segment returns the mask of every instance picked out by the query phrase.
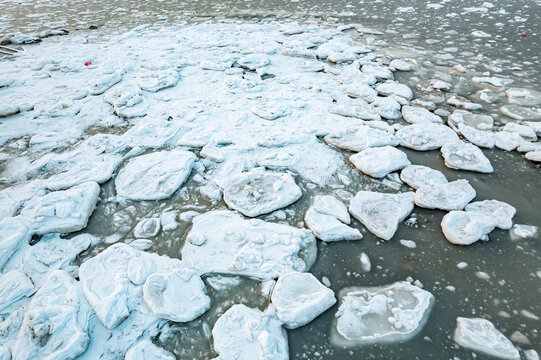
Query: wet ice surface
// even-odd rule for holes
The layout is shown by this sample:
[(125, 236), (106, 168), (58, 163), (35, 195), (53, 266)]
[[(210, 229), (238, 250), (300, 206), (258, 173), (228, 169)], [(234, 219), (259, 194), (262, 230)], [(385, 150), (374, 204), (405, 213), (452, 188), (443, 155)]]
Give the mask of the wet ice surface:
[[(490, 234), (490, 241), (461, 248), (447, 242), (440, 226), (445, 212), (417, 207), (399, 223), (391, 241), (382, 243), (354, 218), (348, 226), (361, 232), (364, 239), (326, 244), (318, 241), (318, 256), (313, 265), (314, 249), (300, 254), (311, 267), (295, 256), (301, 238), (284, 236), (275, 248), (289, 245), (287, 259), (259, 258), (260, 248), (274, 237), (255, 236), (244, 242), (242, 230), (201, 226), (197, 232), (190, 231), (199, 214), (235, 207), (221, 199), (227, 180), (256, 167), (293, 176), (303, 195), (292, 205), (273, 183), (269, 188), (281, 207), (245, 226), (257, 228), (257, 221), (300, 227), (309, 207), (325, 217), (329, 211), (314, 205), (314, 196), (329, 194), (346, 204), (360, 191), (393, 193), (410, 191), (396, 171), (379, 181), (362, 175), (347, 160), (352, 153), (337, 148), (359, 151), (374, 144), (336, 136), (331, 148), (321, 140), (332, 131), (347, 135), (346, 129), (366, 125), (362, 120), (383, 118), (390, 129), (370, 120), (370, 126), (390, 134), (409, 123), (400, 120), (400, 106), (410, 97), (404, 87), (380, 86), (378, 92), (395, 98), (374, 97), (374, 93), (347, 83), (352, 79), (381, 82), (390, 77), (412, 89), (415, 104), (435, 111), (445, 121), (447, 113), (456, 110), (449, 103), (464, 107), (482, 103), (484, 109), (475, 113), (492, 115), (497, 127), (477, 125), (481, 120), (463, 115), (465, 125), (484, 131), (499, 131), (506, 121), (521, 121), (498, 109), (502, 106), (520, 106), (512, 111), (535, 118), (535, 92), (515, 91), (507, 94), (506, 76), (514, 79), (513, 87), (528, 86), (528, 71), (539, 59), (530, 55), (531, 64), (511, 64), (491, 56), (491, 47), (483, 47), (490, 61), (463, 53), (471, 50), (470, 42), (449, 44), (467, 49), (448, 49), (438, 54), (423, 37), (405, 33), (378, 35), (367, 29), (341, 31), (315, 26), (307, 32), (303, 26), (291, 24), (260, 29), (254, 25), (218, 28), (206, 24), (197, 29), (197, 42), (191, 28), (179, 31), (143, 29), (113, 38), (85, 33), (26, 48), (45, 58), (37, 64), (24, 56), (1, 63), (2, 74), (19, 80), (4, 81), (0, 96), (15, 99), (18, 115), (1, 118), (3, 142), (0, 168), (6, 193), (1, 193), (3, 217), (18, 215), (27, 203), (42, 201), (44, 194), (92, 181), (102, 184), (100, 200), (84, 232), (97, 235), (97, 239), (46, 237), (32, 239), (33, 246), (15, 246), (29, 241), (28, 225), (11, 219), (0, 229), (15, 236), (1, 239), (10, 252), (4, 272), (18, 280), (21, 269), (40, 288), (47, 279), (36, 274), (58, 268), (77, 278), (79, 264), (93, 258), (114, 242), (126, 242), (139, 249), (189, 261), (187, 246), (196, 254), (218, 238), (207, 233), (224, 234), (238, 243), (240, 248), (220, 250), (222, 255), (231, 251), (230, 268), (217, 261), (193, 263), (202, 276), (211, 303), (191, 316), (203, 315), (187, 324), (170, 320), (177, 304), (163, 304), (164, 296), (183, 293), (174, 273), (154, 274), (153, 262), (138, 260), (128, 265), (122, 284), (136, 293), (137, 311), (112, 330), (111, 348), (103, 358), (120, 358), (131, 348), (130, 358), (144, 357), (136, 345), (150, 339), (159, 347), (147, 350), (166, 358), (168, 350), (178, 358), (211, 358), (238, 350), (220, 346), (221, 337), (212, 335), (215, 322), (234, 304), (243, 303), (251, 309), (266, 310), (274, 282), (212, 274), (216, 271), (273, 279), (283, 270), (309, 270), (335, 292), (350, 286), (380, 286), (409, 278), (436, 296), (434, 308), (419, 334), (403, 344), (369, 345), (345, 349), (329, 341), (336, 305), (307, 325), (287, 332), (290, 359), (410, 358), (470, 358), (471, 352), (457, 346), (452, 339), (457, 316), (487, 318), (521, 350), (539, 349), (538, 316), (541, 310), (534, 296), (524, 296), (523, 289), (537, 289), (540, 281), (538, 234), (518, 226), (513, 234), (496, 228)], [(449, 182), (467, 178), (477, 194), (475, 200), (496, 199), (516, 207), (515, 224), (539, 225), (538, 191), (539, 169), (516, 152), (482, 149), (494, 168), (493, 174), (478, 174), (447, 169), (438, 150), (422, 153), (400, 147), (411, 163), (441, 171)], [(149, 154), (179, 151), (197, 155), (194, 165), (180, 157), (178, 162), (130, 178), (140, 185), (117, 196), (119, 174), (130, 164)], [(25, 342), (16, 325), (27, 311), (33, 288), (24, 285), (9, 297), (17, 309), (1, 310), (7, 331), (1, 345)], [(372, 64), (338, 75), (351, 58), (363, 58), (371, 46), (384, 65), (394, 57), (414, 58), (414, 71), (403, 74)], [(501, 17), (525, 27), (536, 15), (535, 10), (524, 22), (510, 14), (480, 4), (448, 23), (460, 23), (462, 17)], [(282, 345), (276, 320), (270, 333), (256, 330), (253, 343), (276, 359)], [(533, 136), (526, 129), (509, 126), (503, 128), (532, 159), (538, 147), (522, 144)], [(23, 92), (44, 84), (43, 93), (61, 95), (35, 104)], [(333, 37), (340, 39), (317, 53), (343, 65), (314, 59), (314, 49)], [(397, 38), (424, 50), (403, 49), (377, 41)], [(480, 27), (465, 33), (481, 48), (486, 40)], [(149, 190), (163, 200), (140, 201), (141, 190)], [(396, 9), (395, 22), (406, 22), (410, 9)], [(103, 339), (92, 339), (89, 355), (103, 346)], [(334, 220), (345, 226), (347, 220), (340, 211), (333, 211)], [(266, 40), (255, 46), (245, 35), (257, 37), (264, 33)], [(528, 47), (529, 36), (516, 45), (528, 55)], [(422, 15), (451, 4), (444, 3), (426, 8)], [(397, 144), (381, 133), (383, 140), (377, 146)], [(416, 248), (403, 246), (405, 239), (415, 240)], [(441, 33), (450, 42), (461, 34)], [(90, 80), (73, 83), (73, 74)], [(32, 254), (49, 254), (32, 263)], [(261, 319), (259, 312), (239, 317)], [(449, 102), (445, 91), (460, 95)], [(53, 215), (64, 227), (62, 231), (75, 230)], [(82, 63), (91, 58), (94, 64), (86, 69)], [(527, 338), (510, 337), (516, 330)], [(90, 326), (100, 326), (95, 314)], [(34, 76), (23, 75), (30, 66)], [(232, 327), (232, 337), (242, 334)], [(120, 54), (122, 49), (130, 47), (129, 54)], [(64, 84), (57, 87), (49, 77)], [(378, 59), (369, 54), (363, 61)], [(76, 242), (73, 248), (61, 241)], [(432, 183), (426, 177), (415, 181)], [(309, 58), (281, 56), (281, 53)], [(384, 23), (375, 27), (385, 31)], [(62, 136), (53, 135), (61, 128)]]

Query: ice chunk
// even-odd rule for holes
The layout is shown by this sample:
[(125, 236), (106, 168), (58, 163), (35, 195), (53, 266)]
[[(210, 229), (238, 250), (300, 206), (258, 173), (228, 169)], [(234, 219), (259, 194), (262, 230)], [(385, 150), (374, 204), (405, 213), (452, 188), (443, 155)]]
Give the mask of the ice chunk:
[(478, 110), (482, 109), (482, 105), (477, 103), (470, 102), (470, 101), (460, 96), (456, 95), (449, 94), (446, 101), (448, 105), (449, 105), (467, 110), (473, 111), (474, 110)]
[(300, 188), (295, 182), (292, 176), (286, 173), (280, 173), (265, 171), (260, 171), (258, 169), (248, 172), (239, 174), (227, 182), (224, 191), (224, 200), (229, 207), (239, 211), (246, 216), (253, 217), (269, 213), (273, 211), (287, 206), (295, 202), (302, 196), (302, 192)]
[(210, 299), (205, 292), (205, 286), (200, 277), (195, 274), (192, 270), (184, 269), (176, 269), (171, 272), (165, 273), (158, 273), (151, 275), (147, 278), (143, 288), (143, 296), (145, 301), (153, 313), (158, 317), (177, 322), (186, 322), (194, 320), (208, 310), (210, 306)]
[(58, 270), (51, 273), (46, 282), (33, 297), (25, 316), (22, 325), (12, 352), (13, 360), (24, 360), (33, 358), (67, 360), (76, 358), (85, 351), (90, 341), (89, 332), (89, 322), (92, 312), (82, 293), (79, 283), (62, 270)]
[(399, 119), (401, 116), (401, 111), (400, 113), (401, 106), (399, 102), (393, 97), (380, 97), (378, 96), (371, 104), (379, 115), (383, 118), (393, 120)]
[(441, 152), (445, 160), (445, 165), (450, 168), (454, 169), (474, 171), (484, 173), (493, 173), (493, 168), (489, 160), (477, 146), (470, 144), (459, 141), (448, 143), (442, 146)]
[(522, 88), (510, 88), (505, 92), (510, 104), (515, 104), (523, 106), (536, 106), (541, 105), (541, 92), (532, 89)]
[(334, 292), (319, 282), (316, 277), (309, 273), (301, 273), (293, 272), (280, 276), (272, 292), (271, 301), (275, 305), (278, 319), (284, 323), (286, 328), (294, 329), (304, 325), (310, 322), (331, 307), (336, 301)]
[(479, 240), (486, 240), (489, 233), (494, 229), (497, 224), (497, 220), (478, 213), (461, 211), (451, 211), (443, 217), (441, 225), (443, 233), (448, 241), (454, 244), (461, 245), (469, 245)]
[(269, 223), (258, 219), (247, 220), (232, 211), (212, 211), (205, 214), (195, 217), (193, 221), (193, 226), (187, 237), (182, 253), (182, 259), (201, 274), (218, 273), (243, 275), (266, 280), (276, 278), (282, 274), (293, 271), (307, 271), (315, 260), (317, 251), (315, 237), (310, 231), (298, 229), (287, 225)]
[(419, 107), (413, 106), (403, 106), (402, 109), (402, 115), (405, 121), (412, 124), (428, 124), (432, 123), (441, 124), (443, 123), (441, 117), (425, 109)]
[(339, 148), (354, 151), (362, 151), (373, 147), (388, 146), (397, 146), (399, 142), (397, 138), (392, 134), (390, 132), (378, 129), (366, 125), (362, 125), (354, 128), (349, 128), (330, 133), (324, 138), (327, 143)]
[(125, 360), (176, 360), (176, 357), (171, 353), (154, 345), (149, 339), (145, 339), (140, 341), (134, 346), (126, 353)]
[(280, 101), (268, 101), (253, 106), (251, 109), (251, 112), (260, 117), (267, 120), (274, 120), (291, 114), (291, 108), (286, 104)]
[(383, 146), (385, 147), (369, 148), (357, 154), (350, 156), (350, 160), (357, 169), (370, 176), (377, 178), (382, 178), (394, 171), (399, 170), (411, 164), (405, 153), (391, 146)]
[(463, 136), (469, 141), (475, 145), (481, 147), (489, 148), (493, 148), (495, 143), (494, 135), (492, 132), (480, 130), (474, 128), (463, 124), (464, 123), (458, 123), (458, 129)]
[(249, 308), (241, 304), (236, 304), (224, 313), (216, 322), (212, 331), (212, 336), (214, 340), (214, 348), (220, 356), (219, 359), (227, 359), (246, 360), (261, 359), (284, 360), (289, 359), (287, 336), (286, 331), (281, 327), (282, 323), (277, 319), (275, 314), (261, 312), (260, 310)]
[(508, 123), (503, 127), (503, 131), (512, 132), (517, 133), (526, 140), (532, 141), (536, 141), (537, 140), (537, 136), (535, 131), (530, 127), (525, 125), (521, 125), (516, 123)]
[(30, 297), (36, 290), (36, 288), (30, 279), (26, 275), (25, 273), (19, 270), (13, 270), (0, 275), (0, 312), (2, 312), (13, 304), (26, 297)]
[(113, 109), (116, 115), (120, 117), (127, 118), (141, 117), (146, 115), (148, 107), (148, 103), (141, 90), (136, 86), (132, 87), (120, 87), (113, 90), (103, 98), (106, 102), (113, 106)]
[(317, 212), (334, 217), (340, 221), (346, 224), (350, 224), (350, 216), (348, 212), (347, 207), (340, 201), (334, 197), (329, 195), (323, 196), (318, 195), (314, 199), (312, 207)]
[(371, 74), (375, 76), (377, 78), (381, 80), (392, 80), (393, 78), (393, 74), (391, 70), (387, 67), (377, 64), (365, 64), (367, 65), (363, 65), (361, 71), (364, 73)]
[(415, 69), (416, 62), (412, 59), (395, 59), (390, 62), (389, 67), (395, 69), (399, 71), (411, 71)]
[(353, 84), (347, 84), (344, 88), (347, 95), (354, 98), (359, 98), (369, 103), (373, 102), (376, 98), (378, 94), (372, 87), (366, 84), (362, 83), (355, 83)]
[(410, 192), (394, 194), (390, 194), (367, 191), (359, 191), (350, 202), (349, 210), (352, 215), (357, 219), (371, 232), (375, 235), (385, 240), (391, 239), (398, 228), (398, 224), (408, 216), (414, 207), (414, 193)]
[(501, 131), (494, 134), (495, 146), (503, 150), (510, 151), (514, 150), (518, 147), (525, 141), (518, 133), (505, 131)]
[(448, 121), (451, 127), (457, 128), (460, 123), (478, 130), (488, 130), (492, 129), (494, 124), (494, 120), (491, 116), (487, 115), (479, 114), (473, 114), (469, 112), (462, 110), (457, 110), (448, 117)]
[(91, 95), (98, 95), (102, 94), (110, 88), (121, 81), (122, 77), (120, 72), (115, 72), (117, 73), (107, 74), (102, 77), (98, 79), (91, 85), (90, 90)]
[(526, 159), (531, 161), (534, 162), (541, 162), (541, 151), (531, 151), (527, 153), (526, 152), (525, 157)]
[(252, 53), (254, 54), (249, 54), (242, 57), (237, 61), (240, 66), (253, 71), (266, 66), (270, 64), (270, 59), (266, 54), (260, 53)]
[(63, 191), (52, 192), (42, 197), (36, 197), (27, 202), (19, 216), (24, 222), (28, 224), (29, 229), (32, 233), (41, 235), (55, 232), (60, 233), (65, 233), (78, 231), (86, 227), (88, 220), (94, 209), (98, 200), (100, 189), (99, 185), (94, 182), (87, 182)]
[(407, 100), (411, 100), (413, 97), (413, 93), (411, 89), (406, 85), (402, 84), (392, 81), (387, 81), (383, 83), (376, 86), (376, 90), (380, 95), (385, 96), (389, 96), (393, 95), (401, 97)]
[(135, 226), (134, 233), (135, 238), (151, 238), (157, 235), (160, 230), (160, 218), (148, 218), (147, 219), (143, 219)]
[(422, 151), (438, 149), (447, 143), (460, 141), (457, 135), (451, 128), (443, 125), (425, 123), (421, 124), (415, 124), (403, 127), (397, 131), (396, 135), (401, 145), (415, 150)]
[(163, 89), (176, 86), (178, 82), (180, 77), (178, 71), (174, 69), (166, 69), (168, 70), (154, 71), (144, 76), (139, 79), (138, 84), (141, 89), (150, 92), (157, 92)]
[(341, 303), (336, 315), (336, 322), (331, 335), (333, 341), (340, 346), (352, 346), (405, 341), (415, 336), (423, 327), (430, 313), (431, 308), (434, 302), (434, 296), (429, 292), (407, 282), (398, 282), (393, 284), (381, 287), (359, 287), (343, 289), (340, 293)]
[(463, 179), (461, 179), (448, 183), (429, 185), (424, 185), (418, 188), (415, 194), (415, 204), (420, 207), (431, 209), (449, 210), (462, 210), (476, 195), (474, 188), (470, 185), (468, 181)]
[(414, 189), (417, 189), (423, 186), (430, 185), (440, 185), (448, 183), (448, 181), (444, 175), (440, 171), (432, 169), (432, 168), (420, 165), (410, 165), (401, 170), (400, 179)]
[(189, 175), (196, 157), (193, 153), (181, 150), (172, 150), (170, 151), (162, 151), (148, 154), (137, 157), (129, 161), (127, 165), (121, 169), (115, 181), (115, 185), (118, 195), (126, 197), (132, 200), (159, 200), (168, 198), (182, 185)]
[(306, 213), (305, 218), (305, 223), (315, 235), (319, 239), (326, 242), (330, 242), (344, 240), (358, 240), (362, 238), (362, 234), (357, 230), (346, 225), (338, 219), (335, 216), (321, 213), (316, 210), (313, 205)]
[(32, 234), (27, 227), (18, 217), (16, 218), (8, 217), (0, 221), (0, 270), (3, 269), (5, 265), (20, 248), (27, 244), (30, 239)]
[(457, 317), (457, 326), (454, 335), (454, 341), (461, 346), (476, 351), (492, 356), (503, 359), (515, 360), (519, 360), (520, 356), (518, 351), (513, 345), (502, 333), (498, 331), (490, 321), (480, 318), (471, 318)]
[(519, 224), (515, 224), (510, 231), (511, 238), (514, 240), (525, 239), (530, 238), (534, 238), (537, 236), (538, 232), (538, 227), (533, 225)]
[(497, 224), (496, 226), (501, 229), (510, 229), (512, 226), (512, 219), (516, 212), (516, 209), (512, 206), (506, 203), (496, 200), (485, 200), (471, 203), (466, 206), (465, 211), (473, 213), (478, 213), (485, 216), (489, 217), (493, 217)]

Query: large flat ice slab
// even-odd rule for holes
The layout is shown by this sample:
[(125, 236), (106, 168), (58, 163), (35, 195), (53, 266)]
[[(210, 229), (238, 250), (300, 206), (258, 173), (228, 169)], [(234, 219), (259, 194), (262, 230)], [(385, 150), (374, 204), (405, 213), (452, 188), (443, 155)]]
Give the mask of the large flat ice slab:
[(246, 216), (253, 217), (269, 213), (273, 211), (287, 206), (295, 202), (302, 196), (302, 192), (292, 176), (286, 173), (278, 173), (274, 172), (254, 170), (250, 172), (240, 174), (227, 181), (224, 191), (224, 200), (228, 206), (240, 212)]
[(499, 331), (495, 327), (490, 321), (480, 318), (471, 318), (457, 317), (457, 326), (454, 335), (454, 341), (461, 346), (479, 352), (498, 358), (512, 360), (516, 360), (520, 359), (520, 355), (518, 351), (510, 341)]
[(398, 146), (398, 139), (390, 132), (374, 128), (367, 125), (362, 125), (355, 128), (349, 128), (330, 133), (324, 138), (327, 143), (336, 147), (347, 150), (356, 151), (362, 151), (372, 147), (389, 146)]
[(476, 194), (475, 189), (471, 186), (467, 180), (461, 179), (448, 183), (424, 185), (418, 188), (415, 194), (415, 204), (420, 207), (431, 209), (449, 210), (462, 210), (469, 202), (475, 198)]
[(193, 153), (182, 150), (173, 150), (169, 151), (161, 151), (140, 156), (130, 160), (126, 166), (121, 169), (115, 181), (115, 185), (118, 196), (123, 196), (132, 200), (159, 200), (168, 198), (182, 185), (189, 175), (196, 157)]
[(280, 276), (272, 292), (271, 300), (276, 308), (278, 319), (283, 322), (286, 328), (294, 329), (304, 325), (310, 322), (329, 308), (336, 302), (334, 292), (319, 282), (316, 277), (309, 273), (303, 273), (293, 272)]
[(370, 148), (363, 151), (350, 157), (350, 160), (357, 169), (370, 176), (377, 178), (382, 178), (394, 171), (399, 170), (411, 164), (405, 153), (391, 146), (383, 146), (385, 147)]
[(415, 190), (423, 186), (428, 186), (440, 185), (448, 183), (448, 181), (444, 175), (439, 171), (426, 166), (418, 165), (409, 165), (403, 169), (400, 173), (400, 179)]
[(288, 272), (295, 271), (303, 272), (308, 270), (315, 260), (317, 251), (315, 237), (310, 231), (296, 228), (286, 225), (271, 223), (256, 219), (248, 220), (232, 211), (212, 211), (194, 218), (192, 228), (187, 237), (182, 252), (182, 260), (201, 274), (216, 273), (235, 274), (248, 276), (260, 279), (273, 279)]
[(212, 334), (214, 341), (214, 347), (221, 359), (249, 360), (258, 359), (289, 360), (287, 335), (280, 322), (273, 313), (265, 313), (257, 309), (248, 308), (244, 305), (238, 304), (233, 306), (222, 315), (216, 322), (212, 330)]
[(349, 209), (350, 213), (357, 219), (372, 233), (382, 239), (386, 240), (390, 240), (398, 228), (398, 224), (410, 214), (414, 206), (414, 193), (410, 192), (394, 194), (383, 193), (367, 191), (359, 191), (350, 202)]
[(457, 134), (450, 128), (444, 125), (428, 123), (426, 124), (415, 124), (403, 127), (397, 131), (396, 136), (399, 141), (400, 145), (419, 151), (423, 151), (439, 149), (445, 144), (451, 142), (459, 141)]
[(353, 346), (405, 341), (415, 336), (423, 327), (429, 315), (435, 297), (430, 293), (406, 282), (398, 282), (393, 284), (381, 287), (356, 287), (343, 289), (340, 293), (341, 303), (336, 315), (336, 321), (331, 335), (332, 341), (341, 346)]
[(92, 314), (92, 310), (83, 296), (79, 283), (62, 270), (57, 270), (51, 274), (45, 283), (33, 297), (26, 313), (19, 333), (13, 348), (12, 355), (14, 360), (24, 360), (33, 358), (67, 360), (75, 359), (86, 350), (90, 340), (89, 320)]

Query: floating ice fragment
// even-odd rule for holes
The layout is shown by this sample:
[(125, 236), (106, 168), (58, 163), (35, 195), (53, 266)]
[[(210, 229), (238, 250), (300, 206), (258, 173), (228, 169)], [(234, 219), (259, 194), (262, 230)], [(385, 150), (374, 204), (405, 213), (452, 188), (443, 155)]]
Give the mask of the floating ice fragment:
[(493, 168), (490, 162), (479, 148), (472, 144), (456, 141), (458, 142), (452, 142), (442, 145), (441, 152), (445, 160), (445, 165), (450, 168), (454, 169), (474, 171), (484, 173), (493, 173)]
[(443, 233), (448, 241), (457, 245), (469, 245), (479, 240), (484, 240), (488, 239), (487, 235), (495, 228), (497, 223), (495, 219), (478, 213), (473, 213), (462, 211), (451, 211), (443, 217), (441, 224)]
[(485, 200), (483, 201), (474, 202), (469, 204), (465, 207), (465, 211), (472, 213), (478, 213), (489, 217), (493, 217), (497, 224), (496, 226), (501, 229), (510, 229), (512, 226), (512, 219), (516, 212), (516, 209), (512, 206), (506, 203), (500, 201), (494, 200)]
[(419, 165), (409, 165), (402, 169), (400, 173), (400, 179), (414, 189), (417, 189), (423, 186), (430, 185), (434, 186), (448, 183), (448, 182), (444, 175), (439, 171), (425, 166)]
[(399, 139), (400, 145), (419, 151), (435, 150), (440, 148), (447, 143), (460, 141), (457, 135), (451, 128), (446, 126), (437, 124), (421, 123), (423, 124), (416, 124), (405, 126), (398, 130), (395, 136)]
[(403, 106), (402, 109), (402, 115), (405, 121), (412, 124), (424, 124), (431, 123), (442, 124), (443, 122), (440, 116), (436, 115), (428, 110), (415, 106)]
[(405, 153), (391, 146), (383, 146), (385, 147), (369, 148), (357, 154), (350, 156), (350, 160), (357, 169), (370, 176), (377, 178), (382, 178), (394, 171), (399, 170), (411, 164)]
[(420, 207), (431, 209), (449, 210), (462, 210), (476, 195), (474, 188), (470, 185), (468, 181), (463, 179), (460, 179), (449, 183), (431, 184), (420, 186), (415, 194), (415, 204)]

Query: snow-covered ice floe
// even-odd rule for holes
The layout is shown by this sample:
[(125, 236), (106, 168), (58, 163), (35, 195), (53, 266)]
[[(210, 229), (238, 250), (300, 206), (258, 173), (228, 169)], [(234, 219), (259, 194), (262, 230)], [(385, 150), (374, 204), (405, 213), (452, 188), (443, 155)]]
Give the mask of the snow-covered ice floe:
[(263, 312), (257, 309), (250, 308), (241, 304), (233, 305), (233, 306), (222, 315), (216, 322), (212, 330), (212, 334), (214, 341), (214, 348), (220, 356), (219, 359), (232, 359), (243, 360), (262, 359), (285, 360), (289, 359), (288, 343), (286, 331), (282, 326), (282, 322), (277, 318), (275, 313), (271, 311)]
[(382, 130), (366, 125), (362, 125), (355, 128), (349, 128), (328, 134), (325, 138), (325, 141), (329, 144), (339, 148), (354, 151), (362, 151), (373, 147), (388, 146), (395, 146), (399, 143), (397, 138), (393, 134), (388, 131)]
[(356, 287), (342, 289), (339, 294), (340, 305), (336, 314), (336, 319), (331, 334), (332, 341), (341, 346), (354, 346), (405, 341), (415, 336), (422, 328), (428, 319), (435, 297), (429, 292), (407, 282), (398, 282), (390, 285), (379, 287)]
[(479, 240), (488, 240), (488, 234), (497, 226), (497, 219), (474, 212), (460, 211), (451, 211), (443, 217), (441, 224), (443, 233), (449, 242), (458, 245), (469, 245)]
[(334, 292), (319, 282), (315, 276), (309, 273), (303, 273), (293, 272), (280, 276), (272, 292), (271, 300), (276, 309), (278, 319), (283, 322), (285, 327), (293, 330), (310, 322), (337, 302), (334, 296)]
[(499, 358), (503, 359), (514, 360), (520, 359), (520, 355), (518, 351), (511, 342), (499, 331), (495, 327), (489, 320), (478, 318), (471, 318), (457, 317), (457, 324), (454, 335), (454, 341), (458, 344), (468, 349)]
[(346, 205), (341, 202), (337, 199), (331, 196), (316, 196), (312, 205), (305, 214), (305, 223), (318, 239), (326, 242), (330, 242), (344, 240), (358, 240), (362, 238), (360, 231), (349, 226), (347, 226), (350, 222), (350, 217)]
[(283, 274), (293, 271), (308, 271), (314, 262), (317, 254), (316, 241), (314, 236), (310, 231), (296, 228), (286, 225), (272, 223), (257, 219), (248, 220), (234, 212), (223, 210), (209, 212), (194, 218), (192, 228), (188, 234), (182, 252), (182, 260), (201, 274), (216, 273), (243, 275), (264, 280), (276, 278)]
[(382, 239), (386, 240), (390, 240), (398, 228), (398, 224), (410, 214), (414, 206), (414, 193), (410, 192), (394, 194), (383, 193), (367, 191), (359, 191), (350, 202), (349, 209), (350, 213), (357, 219), (372, 233)]
[(445, 165), (450, 168), (454, 169), (474, 171), (484, 173), (493, 173), (493, 168), (490, 162), (479, 148), (473, 144), (456, 141), (442, 145), (441, 152), (445, 160)]
[(449, 182), (423, 185), (418, 188), (415, 194), (415, 204), (420, 207), (431, 209), (450, 210), (462, 210), (469, 202), (475, 198), (476, 194), (474, 189), (467, 180), (461, 179), (448, 183)]
[(448, 183), (448, 181), (444, 175), (439, 171), (425, 166), (419, 165), (409, 165), (402, 169), (400, 173), (400, 179), (405, 183), (414, 189), (417, 189), (423, 186), (433, 186), (442, 185)]
[(391, 146), (382, 146), (384, 147), (369, 148), (351, 156), (350, 160), (357, 169), (370, 176), (377, 178), (382, 178), (394, 171), (399, 170), (411, 164), (405, 153)]
[(448, 143), (458, 141), (459, 139), (457, 135), (453, 130), (446, 126), (438, 124), (426, 123), (428, 124), (415, 124), (403, 127), (396, 132), (396, 137), (401, 145), (408, 148), (419, 151), (424, 151), (438, 149)]

